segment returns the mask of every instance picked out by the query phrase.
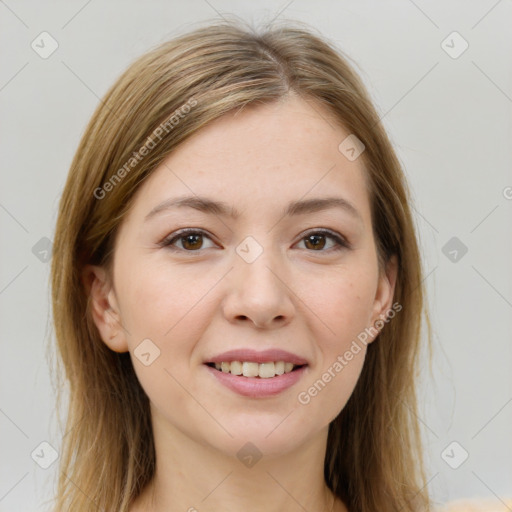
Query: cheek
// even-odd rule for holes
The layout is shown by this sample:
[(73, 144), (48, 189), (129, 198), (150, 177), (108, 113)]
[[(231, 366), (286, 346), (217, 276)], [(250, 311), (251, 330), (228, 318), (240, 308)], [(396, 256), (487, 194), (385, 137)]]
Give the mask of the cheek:
[[(132, 267), (137, 268), (123, 284), (120, 279), (119, 294), (123, 299), (120, 303), (123, 320), (127, 329), (128, 344), (133, 364), (138, 380), (153, 404), (160, 410), (167, 410), (170, 400), (176, 409), (186, 416), (195, 405), (182, 387), (192, 390), (194, 386), (189, 382), (192, 366), (197, 363), (191, 358), (195, 347), (211, 320), (212, 306), (208, 299), (208, 292), (218, 280), (212, 274), (199, 280), (197, 270), (193, 274), (184, 269), (167, 266), (146, 264)], [(150, 363), (146, 365), (141, 353), (150, 353)], [(142, 352), (141, 346), (147, 347)]]
[(364, 339), (359, 337), (369, 325), (373, 305), (377, 275), (368, 267), (354, 268), (345, 268), (323, 280), (322, 285), (309, 288), (304, 301), (316, 315), (309, 315), (311, 322), (309, 329), (313, 332), (320, 352), (318, 362), (299, 391), (297, 400), (307, 413), (304, 417), (305, 423), (321, 420), (326, 425), (336, 417), (348, 401), (357, 383), (365, 360), (366, 346)]
[[(150, 385), (154, 393), (161, 384), (153, 375), (160, 375), (160, 380), (169, 381), (170, 377), (165, 369), (181, 382), (188, 380), (192, 366), (197, 365), (198, 361), (194, 357), (194, 351), (198, 341), (202, 339), (215, 312), (214, 289), (222, 275), (215, 275), (211, 272), (204, 274), (196, 269), (160, 264), (147, 264), (136, 267), (138, 271), (132, 271), (132, 277), (120, 286), (120, 296), (125, 298), (121, 305), (122, 314), (128, 333), (128, 343), (136, 371), (143, 386)], [(158, 356), (148, 369), (137, 360), (141, 340), (150, 339), (156, 346), (155, 351)]]
[(318, 420), (324, 425), (329, 424), (344, 408), (355, 388), (365, 361), (367, 347), (361, 335), (367, 327), (372, 303), (370, 294), (360, 287), (361, 281), (356, 283), (332, 289), (332, 301), (325, 303), (321, 311), (322, 319), (330, 328), (321, 327), (321, 335), (316, 321), (316, 337), (319, 354), (318, 364), (314, 367), (298, 393), (297, 400), (303, 411), (303, 421), (312, 428)]
[(312, 287), (306, 295), (304, 301), (316, 315), (311, 316), (311, 330), (317, 334), (318, 339), (324, 340), (324, 348), (332, 359), (333, 352), (344, 351), (346, 346), (369, 325), (374, 303), (376, 287), (376, 277), (371, 269), (359, 269), (354, 267), (342, 269), (339, 273), (332, 273), (322, 282), (322, 286)]
[[(190, 318), (197, 316), (197, 311), (204, 307), (207, 301), (202, 300), (205, 295), (214, 284), (214, 278), (205, 276), (205, 279), (197, 279), (197, 272), (193, 273), (183, 267), (173, 268), (169, 265), (159, 264), (153, 264), (149, 261), (139, 265), (135, 263), (130, 267), (135, 270), (123, 273), (129, 277), (120, 285), (120, 296), (124, 298), (121, 309), (129, 331), (147, 337), (151, 335), (160, 340), (171, 338), (186, 325), (190, 328)], [(119, 280), (123, 279), (120, 272)]]

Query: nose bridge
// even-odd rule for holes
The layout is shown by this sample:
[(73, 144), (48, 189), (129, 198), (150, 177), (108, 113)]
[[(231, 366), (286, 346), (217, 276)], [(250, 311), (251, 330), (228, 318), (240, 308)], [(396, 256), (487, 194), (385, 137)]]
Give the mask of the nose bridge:
[[(248, 319), (258, 326), (267, 326), (277, 319), (281, 323), (291, 318), (293, 313), (293, 305), (288, 288), (285, 284), (286, 280), (286, 270), (278, 251), (267, 245), (265, 247), (254, 237), (248, 236), (237, 246), (228, 294), (225, 304), (224, 313), (232, 321), (238, 319)], [(266, 236), (267, 241), (271, 238)]]
[[(236, 250), (238, 256), (235, 265), (237, 272), (240, 277), (239, 283), (241, 291), (250, 291), (252, 296), (256, 298), (259, 296), (261, 300), (269, 300), (274, 296), (281, 295), (283, 292), (282, 288), (283, 284), (275, 275), (284, 272), (278, 252), (271, 247), (270, 243), (266, 243), (265, 247), (258, 242), (253, 236), (245, 238), (238, 246)], [(271, 238), (267, 237), (267, 241)]]

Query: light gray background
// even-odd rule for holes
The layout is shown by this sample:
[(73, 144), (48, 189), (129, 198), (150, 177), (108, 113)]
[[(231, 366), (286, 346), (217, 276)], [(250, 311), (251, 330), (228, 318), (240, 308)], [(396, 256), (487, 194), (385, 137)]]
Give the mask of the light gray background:
[[(0, 304), (1, 309), (0, 338), (0, 511), (47, 511), (43, 503), (51, 495), (58, 462), (43, 470), (30, 456), (43, 440), (59, 449), (60, 437), (54, 415), (54, 398), (44, 349), (49, 335), (49, 266), (31, 251), (42, 237), (52, 239), (59, 196), (78, 141), (101, 96), (133, 59), (155, 45), (200, 23), (231, 12), (256, 23), (278, 17), (305, 21), (322, 32), (355, 60), (406, 170), (415, 201), (415, 216), (425, 262), (425, 275), (434, 329), (433, 377), (426, 371), (421, 393), (421, 421), (426, 438), (431, 494), (440, 503), (460, 497), (512, 497), (512, 319), (512, 281), (511, 277), (512, 231), (511, 113), (512, 95), (512, 5), (510, 1), (329, 1), (237, 2), (225, 0), (157, 1), (0, 1), (0, 44), (1, 171), (0, 208), (1, 231)], [(48, 59), (42, 59), (30, 46), (42, 31), (48, 31), (60, 46)], [(458, 58), (451, 57), (441, 43), (455, 30), (470, 44)], [(442, 249), (455, 236), (468, 248), (468, 252), (453, 263)], [(446, 42), (456, 53), (462, 43), (451, 36)], [(456, 469), (450, 467), (461, 460), (464, 448), (470, 457)], [(460, 444), (443, 452), (454, 441)]]

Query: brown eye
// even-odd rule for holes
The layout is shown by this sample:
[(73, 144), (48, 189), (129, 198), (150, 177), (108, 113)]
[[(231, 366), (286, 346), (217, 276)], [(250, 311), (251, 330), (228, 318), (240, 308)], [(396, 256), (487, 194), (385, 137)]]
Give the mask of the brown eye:
[(202, 235), (200, 234), (189, 234), (179, 238), (182, 240), (182, 244), (185, 249), (189, 249), (192, 250), (196, 249), (200, 249), (202, 245)]
[(325, 235), (321, 234), (314, 234), (312, 235), (308, 235), (305, 239), (304, 238), (306, 247), (312, 249), (323, 249), (325, 246), (326, 241), (325, 240)]
[[(304, 243), (307, 250), (318, 252), (328, 252), (332, 249), (333, 251), (340, 250), (344, 248), (350, 248), (349, 243), (340, 236), (334, 232), (321, 230), (321, 231), (310, 232), (300, 241)], [(330, 246), (328, 240), (332, 241)]]
[[(187, 230), (183, 230), (171, 235), (161, 242), (161, 245), (176, 251), (195, 252), (205, 248), (204, 243), (205, 239), (209, 239), (211, 238), (201, 231), (192, 229)], [(176, 245), (177, 241), (181, 243), (181, 247)]]

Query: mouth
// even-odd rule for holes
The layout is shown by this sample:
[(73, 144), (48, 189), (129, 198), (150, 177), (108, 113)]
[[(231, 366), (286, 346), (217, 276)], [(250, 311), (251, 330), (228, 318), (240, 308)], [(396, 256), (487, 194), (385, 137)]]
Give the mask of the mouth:
[(277, 361), (257, 362), (232, 360), (234, 361), (208, 362), (203, 364), (204, 368), (209, 372), (216, 382), (229, 389), (236, 394), (254, 399), (260, 399), (274, 397), (297, 385), (308, 371), (308, 364), (296, 364), (291, 362)]
[(272, 361), (260, 363), (251, 361), (226, 361), (222, 362), (209, 362), (204, 364), (222, 373), (230, 374), (236, 376), (257, 379), (269, 379), (277, 377), (297, 371), (307, 366), (307, 364), (294, 364), (290, 362), (280, 361)]

